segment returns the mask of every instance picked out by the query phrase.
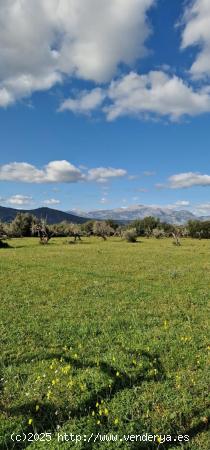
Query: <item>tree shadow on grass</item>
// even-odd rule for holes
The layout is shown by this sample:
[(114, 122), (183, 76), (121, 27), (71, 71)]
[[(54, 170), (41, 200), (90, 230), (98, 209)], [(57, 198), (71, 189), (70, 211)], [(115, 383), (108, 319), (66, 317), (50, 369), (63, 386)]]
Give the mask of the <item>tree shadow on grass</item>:
[[(29, 363), (40, 360), (58, 360), (62, 359), (65, 363), (70, 364), (74, 370), (92, 368), (97, 368), (103, 373), (112, 378), (112, 383), (111, 387), (104, 387), (93, 393), (76, 407), (69, 410), (69, 405), (65, 407), (61, 407), (48, 400), (43, 396), (39, 411), (36, 413), (36, 402), (27, 402), (21, 405), (6, 409), (5, 413), (8, 418), (20, 416), (31, 417), (37, 433), (46, 432), (54, 433), (58, 425), (64, 426), (66, 422), (72, 419), (83, 419), (90, 417), (91, 412), (95, 409), (96, 402), (106, 401), (106, 405), (119, 393), (126, 389), (131, 389), (141, 386), (142, 383), (153, 381), (157, 382), (164, 381), (166, 377), (159, 356), (145, 351), (139, 352), (131, 350), (130, 354), (143, 358), (148, 362), (148, 366), (132, 373), (128, 373), (120, 370), (104, 361), (97, 363), (75, 359), (60, 352), (56, 352), (43, 355), (26, 355), (21, 358), (9, 358), (5, 361), (5, 365), (11, 365), (12, 363), (18, 366), (24, 363)], [(204, 422), (201, 420), (194, 426), (188, 428), (189, 418), (186, 417), (186, 428), (184, 434), (189, 436), (190, 440), (198, 434), (208, 429), (210, 417)], [(133, 450), (137, 449), (142, 450), (153, 450), (158, 448), (158, 444), (150, 442), (137, 442), (129, 442), (129, 447)], [(2, 448), (6, 450), (16, 449), (25, 449), (30, 443), (13, 443), (11, 439), (7, 439)], [(162, 450), (179, 447), (181, 446), (180, 442), (173, 440), (177, 437), (172, 436), (172, 442), (166, 442), (160, 445)], [(135, 424), (131, 434), (139, 435), (139, 423)], [(27, 424), (23, 432), (28, 433), (33, 432), (33, 428)], [(108, 424), (104, 423), (103, 430), (103, 434), (109, 433)], [(84, 443), (82, 448), (87, 449), (92, 449), (92, 444)], [(202, 411), (198, 410), (194, 412), (194, 417), (198, 417), (202, 415)], [(182, 442), (182, 448), (189, 448), (189, 442)], [(92, 431), (98, 434), (98, 428)], [(153, 373), (149, 368), (152, 364)]]
[[(187, 418), (183, 421), (187, 423), (186, 424), (184, 432), (170, 433), (172, 434), (166, 433), (165, 434), (170, 436), (172, 440), (168, 440), (170, 439), (164, 441), (164, 429), (160, 435), (162, 434), (162, 442), (159, 448), (163, 450), (174, 449), (178, 447), (185, 448), (190, 450), (191, 446), (191, 440), (199, 434), (203, 432), (207, 432), (210, 427), (210, 414), (205, 421), (199, 420), (197, 424), (191, 427), (188, 427), (187, 424), (189, 422), (189, 418), (185, 417)], [(133, 450), (157, 450), (158, 446), (158, 443), (150, 442), (143, 442), (137, 441), (139, 442), (133, 442), (130, 447)], [(198, 409), (194, 411), (194, 417), (201, 417), (202, 413), (202, 409)], [(135, 429), (131, 432), (135, 435), (139, 435), (139, 428), (138, 423)], [(188, 441), (183, 440), (185, 435), (189, 438)], [(178, 436), (182, 436), (181, 442), (179, 441)], [(152, 433), (147, 433), (150, 434)]]
[(14, 248), (12, 246), (7, 243), (9, 242), (5, 242), (0, 240), (0, 249), (7, 249)]
[[(147, 360), (147, 367), (128, 374), (124, 371), (120, 370), (104, 361), (98, 363), (81, 361), (73, 358), (62, 353), (53, 353), (45, 355), (41, 358), (35, 355), (26, 355), (20, 359), (14, 358), (7, 358), (4, 363), (8, 365), (14, 364), (19, 366), (24, 363), (30, 363), (39, 360), (48, 360), (61, 359), (66, 363), (70, 364), (74, 370), (79, 369), (96, 368), (112, 379), (111, 387), (104, 387), (95, 392), (91, 393), (90, 397), (81, 402), (76, 408), (69, 409), (69, 405), (65, 407), (61, 407), (52, 403), (51, 401), (47, 400), (46, 396), (43, 396), (39, 411), (36, 413), (36, 402), (28, 402), (14, 407), (6, 408), (4, 411), (8, 418), (21, 416), (33, 419), (37, 433), (46, 432), (54, 432), (57, 426), (66, 422), (72, 419), (79, 419), (88, 417), (95, 408), (96, 402), (106, 401), (106, 404), (114, 398), (116, 394), (120, 393), (125, 389), (131, 389), (140, 385), (144, 382), (155, 381), (160, 381), (164, 379), (165, 375), (159, 358), (157, 354), (151, 354), (148, 352), (141, 352), (137, 355)], [(16, 443), (14, 448), (14, 444), (10, 438), (5, 443), (3, 448), (8, 449), (18, 448), (19, 449), (26, 448), (26, 444), (22, 443)], [(24, 431), (26, 434), (32, 431), (32, 427), (27, 425)], [(151, 364), (155, 370), (151, 374)]]

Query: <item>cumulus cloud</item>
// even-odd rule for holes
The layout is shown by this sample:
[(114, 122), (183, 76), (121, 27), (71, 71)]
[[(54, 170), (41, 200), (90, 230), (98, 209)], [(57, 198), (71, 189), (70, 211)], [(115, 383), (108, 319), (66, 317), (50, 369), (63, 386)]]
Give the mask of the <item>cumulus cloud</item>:
[(99, 168), (90, 169), (88, 172), (88, 177), (87, 177), (89, 181), (95, 181), (103, 183), (107, 182), (109, 179), (119, 177), (124, 177), (127, 173), (127, 171), (123, 169), (120, 169), (108, 168), (101, 167)]
[(84, 178), (80, 170), (73, 165), (67, 161), (63, 160), (64, 161), (53, 161), (48, 163), (43, 169), (39, 169), (32, 165), (24, 162), (22, 163), (15, 162), (7, 164), (0, 166), (0, 181), (19, 181), (29, 183), (51, 183), (55, 182), (66, 183), (76, 182)]
[(199, 173), (189, 172), (185, 173), (183, 173), (172, 175), (168, 180), (169, 182), (168, 186), (173, 189), (182, 188), (187, 188), (195, 186), (201, 186), (205, 187), (210, 185), (210, 175), (203, 175)]
[[(110, 86), (105, 90), (100, 89), (100, 96), (98, 92), (97, 102), (91, 102), (88, 110), (88, 99), (91, 98), (91, 93), (95, 94), (95, 90), (89, 93), (85, 92), (79, 94), (78, 98), (68, 99), (61, 105), (60, 110), (69, 109), (74, 112), (86, 114), (100, 107), (106, 115), (107, 121), (112, 121), (121, 116), (132, 116), (148, 118), (149, 117), (169, 117), (171, 121), (176, 121), (185, 116), (193, 116), (210, 111), (210, 96), (208, 90), (195, 90), (181, 79), (174, 75), (171, 76), (161, 71), (152, 71), (147, 74), (142, 75), (132, 72), (116, 80), (111, 82)], [(82, 106), (82, 101), (86, 106)], [(70, 107), (64, 107), (69, 105)]]
[(209, 0), (193, 0), (187, 7), (185, 12), (184, 19), (184, 23), (185, 25), (182, 37), (182, 49), (186, 48), (190, 46), (199, 46), (198, 54), (190, 69), (192, 75), (197, 78), (208, 76), (210, 76), (210, 25), (209, 27), (210, 19), (210, 4)]
[(64, 101), (61, 105), (59, 109), (60, 112), (67, 110), (68, 110), (74, 113), (83, 114), (88, 114), (99, 107), (102, 103), (106, 96), (105, 92), (100, 88), (96, 88), (89, 92), (87, 91), (82, 91), (77, 98), (70, 98)]
[(105, 168), (102, 167), (90, 169), (84, 173), (78, 168), (66, 160), (62, 160), (60, 161), (50, 161), (47, 165), (40, 169), (33, 165), (25, 162), (14, 162), (0, 166), (0, 181), (9, 181), (31, 183), (75, 183), (81, 181), (86, 181), (105, 182), (112, 178), (125, 176), (127, 173), (125, 169)]
[(1, 0), (0, 17), (0, 106), (6, 106), (19, 98), (30, 95), (34, 91), (48, 89), (67, 76), (73, 76), (98, 82), (105, 82), (112, 77), (120, 63), (131, 64), (138, 58), (145, 55), (145, 41), (149, 34), (150, 30), (147, 20), (147, 12), (156, 0), (35, 0)]
[(111, 103), (105, 109), (109, 122), (120, 116), (128, 115), (137, 116), (158, 115), (163, 116), (167, 116), (173, 121), (177, 120), (183, 116), (187, 115), (192, 116), (210, 111), (210, 96), (206, 93), (193, 90), (191, 87), (184, 83), (184, 81), (176, 76), (171, 76), (161, 71), (152, 71), (148, 74), (142, 75), (132, 72), (119, 80), (112, 82), (108, 93)]
[(60, 204), (60, 200), (52, 198), (53, 199), (48, 199), (43, 201), (43, 204), (46, 205), (51, 206), (55, 205), (59, 205)]
[(32, 198), (31, 196), (27, 196), (16, 194), (4, 200), (4, 204), (5, 203), (9, 205), (21, 206), (31, 204), (33, 199)]

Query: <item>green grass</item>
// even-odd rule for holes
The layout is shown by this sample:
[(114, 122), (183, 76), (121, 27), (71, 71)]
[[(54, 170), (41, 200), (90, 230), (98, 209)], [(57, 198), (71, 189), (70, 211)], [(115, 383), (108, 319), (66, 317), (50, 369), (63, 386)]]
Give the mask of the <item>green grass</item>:
[[(140, 243), (130, 244), (114, 238), (104, 242), (99, 239), (89, 238), (76, 245), (68, 245), (65, 239), (53, 239), (48, 246), (40, 246), (37, 239), (11, 240), (12, 249), (0, 249), (0, 296), (1, 342), (0, 390), (1, 398), (0, 428), (2, 449), (23, 448), (56, 450), (61, 448), (94, 449), (169, 449), (210, 450), (210, 441), (208, 431), (209, 410), (208, 391), (209, 317), (208, 302), (210, 290), (210, 241), (183, 240), (181, 248), (173, 246), (171, 240), (142, 239)], [(57, 430), (61, 432), (83, 434), (141, 434), (145, 433), (177, 435), (190, 434), (190, 443), (178, 444), (174, 442), (165, 444), (114, 442), (86, 442), (57, 444)], [(23, 432), (52, 432), (51, 443), (43, 442), (13, 444), (9, 435)]]

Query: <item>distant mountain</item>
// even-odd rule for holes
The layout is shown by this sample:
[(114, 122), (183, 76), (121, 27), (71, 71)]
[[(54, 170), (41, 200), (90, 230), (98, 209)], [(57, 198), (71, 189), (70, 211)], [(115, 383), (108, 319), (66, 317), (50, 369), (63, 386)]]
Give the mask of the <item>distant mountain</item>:
[(140, 205), (136, 205), (125, 208), (120, 208), (109, 210), (96, 210), (87, 212), (81, 211), (71, 211), (65, 212), (45, 207), (29, 210), (22, 210), (0, 206), (0, 221), (11, 222), (16, 216), (18, 212), (29, 213), (40, 219), (45, 219), (50, 224), (60, 223), (60, 222), (64, 221), (81, 224), (91, 219), (102, 220), (112, 219), (119, 223), (127, 223), (136, 219), (143, 219), (144, 217), (151, 216), (159, 218), (163, 222), (174, 224), (184, 224), (189, 220), (210, 220), (210, 217), (205, 216), (199, 217), (188, 211), (184, 210), (179, 211), (168, 208), (161, 208), (150, 206)]
[(83, 223), (90, 219), (83, 217), (81, 217), (76, 215), (61, 211), (45, 207), (29, 210), (22, 210), (4, 207), (0, 206), (0, 221), (7, 222), (11, 222), (16, 216), (18, 212), (28, 213), (32, 214), (36, 217), (40, 219), (46, 219), (49, 224), (53, 224), (58, 223), (65, 221), (73, 223)]
[[(174, 224), (185, 224), (188, 220), (199, 219), (194, 214), (188, 211), (184, 210), (179, 211), (168, 208), (163, 208), (148, 206), (140, 205), (130, 206), (131, 207), (113, 209), (111, 210), (96, 210), (85, 213), (85, 217), (94, 218), (100, 220), (112, 219), (118, 221), (122, 221), (126, 222), (131, 221), (137, 219), (143, 219), (144, 217), (151, 216), (158, 218), (163, 222)], [(79, 213), (81, 217), (84, 214), (80, 210)]]

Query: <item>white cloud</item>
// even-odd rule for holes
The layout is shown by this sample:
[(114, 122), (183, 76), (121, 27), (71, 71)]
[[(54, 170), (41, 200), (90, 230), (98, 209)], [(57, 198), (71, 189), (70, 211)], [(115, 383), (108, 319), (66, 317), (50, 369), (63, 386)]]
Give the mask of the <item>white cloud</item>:
[(173, 175), (168, 179), (169, 183), (168, 186), (173, 189), (182, 188), (187, 188), (195, 186), (209, 186), (210, 184), (210, 175), (203, 175), (199, 173), (189, 172), (185, 173), (182, 173)]
[(48, 89), (68, 75), (98, 82), (103, 82), (111, 79), (121, 61), (130, 65), (139, 57), (144, 56), (145, 50), (144, 43), (150, 32), (146, 17), (148, 10), (156, 0), (37, 0), (1, 0), (0, 15), (0, 106), (5, 106), (20, 98), (30, 95), (34, 91)]
[(182, 37), (182, 47), (183, 49), (188, 47), (197, 45), (199, 48), (198, 54), (196, 58), (191, 67), (190, 73), (195, 77), (198, 78), (210, 75), (210, 9), (210, 4), (209, 0), (194, 0), (187, 6), (184, 17), (184, 22), (185, 26)]
[(190, 206), (190, 202), (189, 201), (181, 200), (176, 202), (175, 201), (175, 206), (180, 207), (186, 207)]
[(64, 101), (61, 105), (59, 109), (60, 112), (67, 110), (71, 111), (74, 113), (84, 114), (88, 114), (92, 111), (98, 108), (102, 103), (106, 96), (104, 91), (100, 88), (96, 88), (89, 92), (87, 91), (83, 91), (79, 94), (78, 98), (70, 98)]
[(12, 93), (11, 93), (4, 87), (0, 88), (0, 107), (7, 107), (8, 105), (14, 101), (14, 97), (13, 97)]
[(150, 115), (159, 116), (168, 116), (173, 122), (186, 115), (192, 116), (210, 111), (210, 96), (204, 92), (195, 91), (182, 80), (176, 76), (171, 76), (161, 71), (153, 71), (148, 74), (142, 75), (132, 72), (119, 80), (112, 82), (108, 94), (111, 104), (104, 108), (107, 115), (107, 118), (110, 122), (120, 116), (128, 115), (135, 116), (146, 116)]
[(90, 169), (84, 173), (78, 168), (66, 160), (59, 161), (50, 161), (47, 165), (40, 169), (33, 165), (25, 162), (20, 163), (14, 162), (0, 166), (0, 181), (9, 181), (29, 183), (75, 183), (81, 181), (107, 182), (110, 178), (116, 178), (125, 176), (127, 173), (125, 169), (106, 168), (102, 167)]
[[(203, 89), (199, 90), (195, 90), (181, 79), (174, 75), (171, 76), (161, 71), (152, 71), (147, 74), (142, 75), (132, 72), (112, 82), (108, 88), (100, 91), (96, 102), (91, 101), (88, 108), (88, 101), (83, 108), (82, 103), (91, 96), (91, 93), (95, 94), (95, 90), (89, 93), (85, 91), (79, 94), (77, 98), (66, 100), (61, 106), (60, 110), (65, 109), (70, 109), (74, 112), (87, 114), (100, 107), (106, 115), (108, 121), (112, 121), (121, 116), (134, 116), (146, 118), (151, 117), (169, 117), (171, 121), (176, 121), (185, 116), (195, 116), (202, 113), (210, 112), (210, 96), (208, 90)], [(65, 104), (71, 106), (64, 108)]]
[(27, 196), (16, 194), (4, 200), (5, 203), (9, 205), (13, 205), (20, 206), (31, 204), (33, 199), (32, 198), (31, 196)]
[(118, 177), (124, 177), (127, 173), (127, 171), (123, 169), (120, 169), (108, 168), (101, 167), (99, 168), (90, 169), (88, 172), (88, 180), (91, 181), (95, 181), (103, 183), (107, 182), (110, 179)]
[(45, 205), (49, 205), (48, 206), (50, 205), (52, 206), (54, 205), (58, 205), (60, 204), (60, 200), (52, 198), (53, 199), (48, 199), (43, 201), (44, 206)]
[(81, 171), (73, 165), (67, 161), (63, 160), (64, 161), (53, 161), (48, 163), (43, 169), (39, 169), (32, 165), (24, 162), (22, 163), (15, 162), (7, 164), (0, 166), (0, 181), (17, 181), (29, 183), (54, 183), (52, 182), (68, 183), (80, 181), (83, 177)]

